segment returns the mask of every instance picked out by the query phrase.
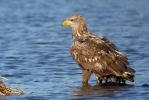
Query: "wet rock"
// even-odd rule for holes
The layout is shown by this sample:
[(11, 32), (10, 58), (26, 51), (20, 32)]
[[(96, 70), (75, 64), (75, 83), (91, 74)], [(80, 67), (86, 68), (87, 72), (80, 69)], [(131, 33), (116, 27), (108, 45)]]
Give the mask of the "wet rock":
[(6, 86), (6, 85), (1, 79), (0, 82), (0, 96), (13, 95), (21, 95), (26, 93), (20, 88), (14, 88)]

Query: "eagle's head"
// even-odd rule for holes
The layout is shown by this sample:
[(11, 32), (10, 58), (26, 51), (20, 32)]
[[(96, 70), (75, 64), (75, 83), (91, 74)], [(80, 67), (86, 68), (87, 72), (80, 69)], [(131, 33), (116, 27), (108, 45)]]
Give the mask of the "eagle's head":
[(70, 26), (75, 29), (79, 29), (77, 28), (84, 26), (82, 27), (86, 27), (85, 19), (82, 15), (76, 14), (70, 16), (63, 22), (62, 27)]

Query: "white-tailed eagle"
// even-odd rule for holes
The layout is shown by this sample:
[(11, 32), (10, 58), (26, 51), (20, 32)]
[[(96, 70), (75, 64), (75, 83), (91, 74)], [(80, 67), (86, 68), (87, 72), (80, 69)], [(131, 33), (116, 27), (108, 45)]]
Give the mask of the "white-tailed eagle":
[(72, 28), (72, 33), (73, 41), (74, 41), (70, 48), (70, 52), (73, 58), (82, 69), (82, 83), (84, 84), (88, 84), (88, 80), (89, 80), (92, 73), (93, 73), (97, 80), (97, 84), (101, 84), (103, 79), (106, 81), (107, 81), (109, 77), (113, 80), (116, 82), (121, 82), (123, 79), (124, 83), (126, 79), (132, 82), (134, 81), (134, 77), (133, 73), (136, 71), (131, 68), (127, 67), (129, 64), (127, 57), (118, 50), (117, 47), (106, 38), (102, 36), (97, 36), (91, 33), (87, 28), (86, 24), (85, 19), (82, 15), (76, 14), (74, 14), (67, 18), (66, 21), (63, 22), (62, 27), (71, 26)]

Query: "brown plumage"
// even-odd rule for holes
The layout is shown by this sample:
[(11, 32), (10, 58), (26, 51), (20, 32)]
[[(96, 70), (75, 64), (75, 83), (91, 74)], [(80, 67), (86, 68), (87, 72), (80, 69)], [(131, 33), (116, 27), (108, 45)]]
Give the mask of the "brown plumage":
[(129, 64), (127, 57), (120, 52), (118, 50), (114, 44), (109, 41), (109, 40), (102, 36), (97, 36), (93, 34), (87, 29), (85, 20), (82, 15), (76, 14), (67, 18), (67, 20), (63, 23), (63, 27), (67, 26), (71, 26), (72, 28), (72, 35), (74, 42), (71, 46), (70, 49), (71, 54), (73, 58), (82, 69), (82, 82), (85, 84), (87, 84), (90, 77), (92, 73), (94, 74), (97, 80), (97, 83), (100, 84), (104, 78), (105, 81), (114, 80), (114, 82), (120, 82), (124, 80), (128, 80), (132, 82), (134, 81), (134, 77), (133, 73), (136, 72), (131, 68), (127, 67)]

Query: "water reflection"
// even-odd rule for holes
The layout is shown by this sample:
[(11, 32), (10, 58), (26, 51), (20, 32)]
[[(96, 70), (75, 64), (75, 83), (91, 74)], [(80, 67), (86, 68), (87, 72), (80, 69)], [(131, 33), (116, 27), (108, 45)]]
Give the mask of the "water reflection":
[(114, 87), (114, 84), (108, 85), (103, 85), (105, 84), (101, 85), (96, 85), (92, 86), (89, 84), (78, 88), (73, 91), (74, 94), (74, 98), (78, 98), (93, 97), (104, 97), (106, 96), (110, 98), (110, 97), (114, 97), (118, 95), (116, 94), (122, 93), (126, 91), (129, 91), (127, 90), (134, 86), (135, 85), (125, 84), (126, 85), (122, 84), (116, 85)]

